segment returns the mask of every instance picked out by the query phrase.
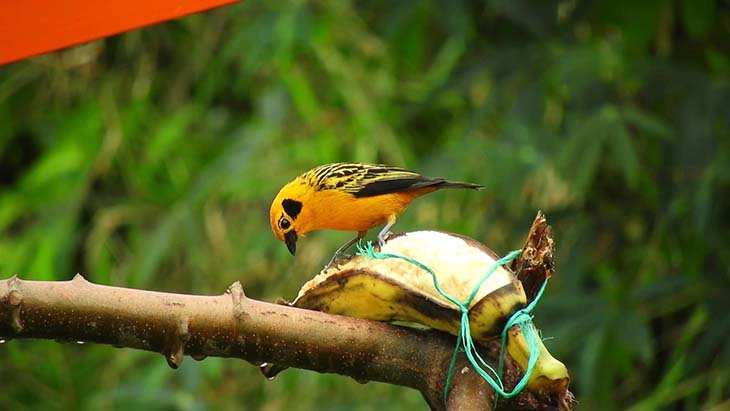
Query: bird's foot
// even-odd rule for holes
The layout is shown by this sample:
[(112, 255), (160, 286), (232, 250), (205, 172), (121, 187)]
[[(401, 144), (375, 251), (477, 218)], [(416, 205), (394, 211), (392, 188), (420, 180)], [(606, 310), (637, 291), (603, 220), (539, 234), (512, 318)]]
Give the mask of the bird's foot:
[(382, 248), (384, 245), (387, 238), (394, 234), (390, 231), (387, 231), (387, 232), (378, 236), (377, 241), (379, 248), (383, 249)]

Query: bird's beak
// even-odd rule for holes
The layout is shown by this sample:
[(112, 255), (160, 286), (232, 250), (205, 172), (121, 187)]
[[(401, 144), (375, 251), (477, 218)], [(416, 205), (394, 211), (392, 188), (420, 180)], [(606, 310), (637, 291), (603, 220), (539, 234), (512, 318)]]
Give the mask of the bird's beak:
[(292, 255), (295, 255), (296, 249), (297, 235), (295, 230), (292, 230), (284, 234), (285, 242), (285, 243), (289, 251)]

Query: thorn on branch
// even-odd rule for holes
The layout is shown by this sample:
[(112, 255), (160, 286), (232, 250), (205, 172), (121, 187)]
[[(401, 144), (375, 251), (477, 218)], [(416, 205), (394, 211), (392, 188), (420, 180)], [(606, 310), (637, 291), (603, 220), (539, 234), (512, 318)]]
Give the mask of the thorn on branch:
[(240, 301), (241, 299), (246, 297), (245, 296), (244, 291), (240, 281), (236, 281), (233, 283), (227, 288), (226, 293), (232, 294), (234, 298), (234, 302), (236, 302), (236, 297)]
[(190, 337), (189, 328), (189, 319), (185, 317), (179, 320), (177, 324), (177, 328), (173, 334), (167, 353), (165, 357), (169, 366), (173, 369), (177, 369), (183, 362), (185, 346)]
[(85, 279), (81, 273), (76, 273), (72, 280), (74, 282), (84, 283), (88, 283), (88, 280)]
[(184, 351), (182, 346), (178, 345), (178, 346), (165, 356), (169, 367), (173, 369), (177, 369), (182, 363), (184, 356)]
[(22, 282), (15, 274), (8, 282), (8, 292), (6, 300), (8, 305), (12, 306), (10, 325), (16, 334), (20, 334), (24, 328), (20, 317), (21, 309), (21, 305), (23, 301), (23, 295), (20, 289)]
[(246, 317), (247, 314), (245, 313), (243, 301), (246, 297), (244, 293), (243, 287), (239, 281), (236, 281), (230, 285), (226, 291), (226, 293), (230, 294), (232, 298), (233, 306), (233, 312), (234, 316), (237, 320), (241, 320)]

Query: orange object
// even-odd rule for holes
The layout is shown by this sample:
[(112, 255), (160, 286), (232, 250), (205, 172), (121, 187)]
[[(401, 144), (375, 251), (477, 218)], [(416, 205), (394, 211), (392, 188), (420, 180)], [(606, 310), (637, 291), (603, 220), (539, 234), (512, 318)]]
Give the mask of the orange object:
[(237, 2), (240, 0), (6, 0), (0, 7), (0, 64), (4, 64), (47, 52), (112, 35), (186, 15)]
[(291, 253), (295, 255), (297, 239), (314, 230), (327, 229), (357, 231), (359, 235), (336, 251), (334, 260), (358, 240), (364, 237), (369, 229), (385, 224), (377, 238), (381, 245), (397, 218), (415, 198), (440, 189), (451, 188), (482, 189), (481, 185), (422, 176), (415, 172), (396, 167), (379, 164), (349, 163), (334, 163), (317, 167), (304, 173), (282, 188), (272, 203), (270, 211), (270, 221), (273, 232), (279, 240), (284, 242)]

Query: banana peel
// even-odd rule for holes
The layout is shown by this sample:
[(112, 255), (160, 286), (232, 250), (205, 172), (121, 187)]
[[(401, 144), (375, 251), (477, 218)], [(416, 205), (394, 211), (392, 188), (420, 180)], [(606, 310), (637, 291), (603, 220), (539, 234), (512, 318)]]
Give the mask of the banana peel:
[[(436, 291), (431, 274), (411, 263), (398, 258), (376, 259), (366, 256), (354, 256), (344, 263), (333, 268), (328, 268), (304, 285), (292, 305), (297, 307), (311, 309), (335, 314), (381, 321), (395, 321), (416, 323), (453, 334), (458, 334), (462, 314), (457, 306)], [(460, 301), (465, 301), (483, 275), (498, 258), (493, 252), (478, 242), (463, 236), (432, 231), (420, 231), (390, 237), (379, 252), (390, 253), (412, 258), (433, 270), (442, 290)], [(526, 305), (526, 298), (520, 282), (507, 270), (500, 267), (483, 283), (469, 307), (472, 337), (477, 340), (489, 338), (498, 335), (510, 314)]]
[[(457, 335), (459, 331), (461, 316), (458, 306), (441, 295), (435, 288), (432, 276), (428, 272), (409, 262), (397, 258), (375, 259), (368, 256), (354, 256), (335, 267), (328, 267), (302, 287), (297, 297), (290, 305), (335, 314), (388, 322), (414, 323)], [(390, 236), (377, 252), (409, 257), (421, 263), (433, 271), (442, 290), (461, 302), (465, 301), (485, 273), (499, 257), (483, 244), (464, 236), (436, 231), (419, 231)], [(469, 307), (470, 331), (473, 339), (478, 342), (487, 342), (499, 336), (509, 317), (528, 302), (521, 282), (510, 269), (499, 266), (479, 288)], [(569, 380), (567, 368), (550, 354), (539, 339), (540, 355), (526, 388), (536, 394), (562, 397), (566, 393)], [(508, 334), (507, 351), (522, 369), (526, 370), (529, 352), (519, 327), (513, 327)], [(262, 368), (266, 376), (272, 376), (273, 369)]]

